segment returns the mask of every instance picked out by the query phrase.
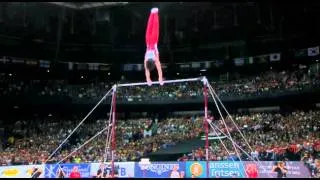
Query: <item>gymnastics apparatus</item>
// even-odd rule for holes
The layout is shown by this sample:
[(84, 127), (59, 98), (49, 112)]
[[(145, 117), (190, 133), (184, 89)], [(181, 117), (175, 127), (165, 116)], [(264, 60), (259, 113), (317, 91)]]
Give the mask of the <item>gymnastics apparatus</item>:
[[(68, 155), (55, 164), (58, 165), (64, 161), (84, 146), (106, 131), (107, 131), (106, 143), (104, 155), (104, 164), (108, 159), (109, 153), (111, 156), (111, 177), (114, 177), (115, 173), (115, 163), (114, 165), (116, 150), (116, 134), (115, 130), (116, 124), (116, 105), (117, 89), (125, 87), (142, 86), (160, 85), (173, 83), (177, 83), (201, 81), (204, 85), (203, 89), (204, 101), (204, 119), (205, 141), (205, 150), (207, 166), (207, 175), (209, 175), (209, 137), (208, 139), (209, 129), (218, 137), (218, 133), (223, 134), (226, 138), (232, 142), (232, 145), (238, 159), (242, 164), (242, 160), (239, 151), (241, 151), (252, 160), (260, 163), (259, 159), (252, 158), (251, 155), (238, 145), (233, 139), (227, 126), (222, 110), (224, 110), (228, 117), (232, 122), (238, 132), (244, 140), (244, 141), (252, 153), (253, 150), (227, 110), (214, 90), (208, 81), (206, 77), (193, 78), (187, 79), (170, 80), (162, 81), (162, 72), (159, 57), (159, 53), (157, 47), (159, 31), (158, 10), (157, 8), (153, 8), (149, 17), (146, 33), (146, 44), (147, 48), (144, 61), (145, 66), (146, 82), (122, 84), (115, 84), (100, 100), (84, 118), (80, 122), (74, 129), (50, 155), (44, 163), (48, 162), (57, 152), (63, 145), (94, 111), (99, 105), (111, 95), (111, 105), (110, 109), (109, 120), (104, 128)], [(220, 117), (215, 119), (221, 120), (227, 132), (226, 133), (220, 130), (211, 119), (208, 118), (208, 97), (212, 98)], [(159, 76), (159, 81), (152, 82), (150, 78), (150, 72), (155, 66)], [(219, 138), (220, 142), (228, 154), (231, 154), (222, 140)], [(249, 177), (246, 171), (244, 169), (245, 177)], [(54, 174), (50, 169), (49, 172)], [(234, 161), (233, 157), (231, 161)]]
[[(260, 164), (259, 159), (254, 158), (239, 145), (234, 141), (232, 136), (226, 123), (222, 111), (224, 111), (232, 122), (236, 129), (243, 139), (243, 140), (252, 153), (253, 150), (235, 122), (218, 96), (212, 87), (209, 83), (206, 77), (200, 77), (198, 78), (183, 79), (173, 80), (169, 80), (163, 81), (164, 84), (177, 83), (200, 81), (203, 82), (204, 108), (204, 119), (205, 141), (205, 146), (206, 162), (209, 163), (209, 140), (208, 135), (210, 130), (217, 136), (219, 136), (218, 133), (223, 134), (226, 138), (232, 142), (232, 145), (238, 159), (242, 163), (240, 152), (241, 151), (249, 158), (254, 161)], [(115, 173), (115, 166), (114, 161), (116, 150), (116, 137), (115, 133), (116, 121), (116, 104), (117, 90), (118, 88), (138, 86), (148, 86), (148, 82), (142, 82), (140, 83), (116, 84), (109, 90), (91, 110), (80, 122), (72, 131), (50, 155), (44, 163), (48, 162), (57, 152), (63, 145), (84, 122), (95, 110), (103, 101), (108, 100), (111, 95), (111, 105), (110, 110), (109, 119), (104, 128), (73, 151), (68, 155), (55, 164), (58, 165), (64, 161), (104, 132), (107, 131), (106, 143), (105, 150), (104, 159), (104, 163), (107, 163), (108, 154), (111, 154), (111, 177), (114, 177)], [(223, 132), (214, 122), (208, 118), (208, 98), (211, 97), (218, 112), (220, 116), (219, 118), (214, 118), (222, 121), (227, 132)], [(227, 148), (224, 142), (219, 138), (220, 142), (225, 149), (228, 154), (231, 154)], [(154, 85), (162, 83), (162, 82), (157, 81), (151, 83)], [(248, 177), (246, 171), (242, 171), (245, 172), (245, 177)], [(207, 173), (208, 175), (209, 168), (207, 168)]]

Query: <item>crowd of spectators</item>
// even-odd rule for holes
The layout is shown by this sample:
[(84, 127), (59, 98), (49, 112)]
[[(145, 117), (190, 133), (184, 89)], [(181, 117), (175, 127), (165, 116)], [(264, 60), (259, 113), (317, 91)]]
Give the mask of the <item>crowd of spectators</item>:
[[(119, 120), (117, 127), (116, 143), (117, 147), (116, 159), (119, 161), (132, 161), (139, 160), (140, 157), (146, 156), (150, 153), (156, 151), (160, 148), (164, 148), (181, 141), (196, 137), (201, 131), (201, 125), (200, 121), (195, 122), (187, 118), (173, 118), (160, 121), (156, 120), (152, 121), (148, 119)], [(73, 121), (69, 120), (51, 121), (47, 118), (42, 120), (37, 120), (37, 124), (33, 121), (17, 121), (11, 128), (11, 134), (4, 142), (5, 149), (0, 154), (0, 162), (2, 165), (17, 164), (32, 164), (44, 162), (48, 157), (70, 133), (76, 125)], [(106, 120), (98, 120), (95, 122), (89, 122), (83, 125), (77, 130), (49, 162), (56, 162), (66, 157), (73, 150), (78, 147), (104, 127), (106, 126)], [(75, 162), (79, 159), (82, 162), (98, 162), (104, 160), (106, 145), (106, 132), (82, 148), (78, 152), (73, 154), (62, 162)]]
[[(319, 76), (311, 76), (306, 72), (302, 70), (288, 72), (287, 71), (279, 72), (271, 71), (263, 73), (257, 76), (249, 77), (230, 78), (229, 80), (220, 80), (215, 82), (211, 82), (212, 86), (221, 98), (244, 97), (244, 98), (261, 96), (264, 95), (272, 95), (291, 92), (298, 92), (306, 89), (310, 89), (315, 87), (319, 87)], [(4, 74), (0, 76), (0, 88), (1, 96), (12, 96), (23, 95), (43, 97), (44, 96), (59, 96), (68, 97), (75, 101), (83, 102), (96, 101), (104, 95), (111, 87), (113, 82), (108, 83), (103, 81), (87, 84), (77, 84), (79, 85), (70, 84), (65, 80), (49, 80), (45, 81), (39, 80), (21, 80), (21, 78), (12, 75), (8, 79), (8, 76)], [(126, 102), (134, 101), (137, 102), (155, 100), (155, 101), (168, 100), (183, 100), (196, 98), (202, 95), (202, 86), (201, 82), (187, 82), (185, 83), (180, 83), (163, 86), (142, 87), (129, 87), (119, 88), (118, 91), (119, 100)]]
[[(262, 160), (283, 160), (287, 150), (292, 151), (296, 156), (291, 154), (290, 158), (293, 160), (300, 160), (305, 153), (308, 157), (316, 154), (311, 154), (319, 151), (318, 147), (320, 134), (319, 118), (320, 112), (316, 111), (305, 112), (301, 111), (297, 111), (287, 115), (267, 113), (244, 115), (235, 115), (233, 118), (241, 131), (246, 138), (247, 142), (251, 145), (251, 149), (247, 146), (245, 142), (230, 119), (231, 118), (224, 118), (229, 131), (237, 144), (238, 144), (251, 155), (258, 153), (258, 158)], [(228, 155), (223, 146), (218, 144), (221, 142), (217, 140), (211, 147), (216, 152), (214, 155), (216, 159), (220, 159), (227, 158)], [(224, 133), (220, 133), (217, 129), (218, 136), (224, 136), (227, 132), (222, 120), (217, 120), (214, 124)], [(224, 139), (224, 141), (229, 149), (233, 149), (232, 144), (230, 140)], [(200, 156), (201, 160), (206, 157)], [(214, 131), (209, 132), (215, 135)]]
[[(320, 127), (318, 122), (320, 115), (320, 111), (311, 111), (307, 112), (297, 111), (290, 114), (258, 113), (247, 115), (231, 115), (253, 149), (248, 148), (229, 117), (224, 117), (233, 138), (241, 147), (253, 157), (262, 160), (302, 160), (312, 169), (315, 165), (315, 159), (319, 158), (320, 146)], [(181, 142), (199, 137), (203, 132), (203, 120), (201, 116), (187, 117), (174, 117), (160, 120), (147, 118), (119, 119), (116, 130), (116, 142), (117, 149), (116, 156), (116, 161), (137, 161), (142, 157), (148, 157), (151, 153), (163, 148), (167, 148)], [(53, 117), (48, 119), (39, 119), (18, 121), (13, 125), (1, 126), (0, 165), (31, 164), (38, 164), (46, 161), (51, 154), (77, 125), (79, 118), (58, 119)], [(318, 76), (310, 76), (306, 73), (301, 71), (289, 72), (279, 72), (269, 71), (254, 77), (233, 78), (226, 81), (211, 82), (213, 87), (221, 98), (230, 97), (251, 97), (264, 95), (271, 95), (284, 92), (298, 92), (305, 89), (319, 87), (320, 82)], [(103, 96), (113, 83), (98, 82), (89, 84), (70, 85), (64, 80), (22, 80), (18, 77), (7, 78), (6, 75), (0, 75), (0, 97), (8, 97), (25, 95), (42, 97), (47, 96), (60, 96), (78, 100), (95, 100)], [(47, 162), (57, 162), (61, 160), (65, 162), (99, 162), (110, 158), (110, 154), (106, 153), (106, 133), (102, 134), (76, 152), (71, 154), (70, 153), (99, 131), (106, 126), (106, 119), (85, 122)], [(164, 86), (138, 87), (121, 88), (118, 92), (118, 98), (123, 101), (137, 101), (164, 100), (168, 99), (179, 100), (191, 99), (202, 95), (202, 82), (189, 82)], [(219, 141), (210, 143), (209, 160), (234, 160), (239, 151), (242, 160), (249, 160), (248, 156), (239, 150), (232, 150), (232, 143), (226, 139), (222, 139), (225, 144), (231, 151), (227, 152)], [(182, 156), (179, 160), (204, 160), (205, 156), (203, 147)], [(228, 132), (221, 120), (213, 121), (223, 132)]]
[[(320, 111), (312, 111), (306, 112), (299, 111), (289, 114), (260, 113), (247, 115), (231, 115), (253, 149), (249, 149), (245, 142), (236, 131), (236, 128), (228, 116), (225, 120), (232, 137), (242, 148), (254, 157), (263, 160), (282, 160), (286, 158), (290, 160), (302, 160), (311, 166), (314, 166), (314, 161), (320, 154), (320, 128), (319, 123)], [(116, 133), (116, 142), (117, 150), (116, 157), (117, 161), (137, 161), (142, 157), (147, 157), (151, 153), (163, 148), (167, 148), (181, 142), (199, 137), (203, 131), (203, 120), (201, 116), (195, 117), (176, 117), (159, 120), (146, 118), (136, 119), (119, 120), (117, 124)], [(48, 157), (59, 145), (64, 140), (77, 124), (76, 120), (65, 119), (57, 121), (52, 119), (47, 119), (30, 121), (17, 121), (10, 129), (8, 138), (4, 142), (3, 149), (0, 154), (0, 163), (3, 165), (18, 164), (32, 164), (44, 162)], [(96, 162), (103, 161), (106, 156), (106, 133), (99, 136), (93, 141), (84, 146), (80, 150), (66, 158), (70, 153), (99, 131), (106, 126), (106, 120), (99, 120), (95, 121), (89, 121), (82, 125), (57, 152), (48, 162), (56, 162), (62, 160), (65, 162)], [(222, 140), (230, 151), (229, 155), (218, 140), (210, 145), (210, 160), (225, 160), (235, 156), (237, 152), (233, 150), (231, 141), (224, 139)], [(204, 150), (199, 148), (178, 160), (204, 160)], [(222, 132), (226, 132), (221, 120), (216, 120), (215, 124)], [(250, 160), (240, 149), (239, 152), (243, 160)]]
[[(233, 118), (246, 139), (251, 148), (247, 144), (235, 126), (230, 117), (225, 117), (226, 127), (221, 119), (214, 122), (215, 126), (220, 129), (215, 131), (211, 130), (210, 134), (221, 137), (228, 135), (227, 131), (228, 129), (234, 141), (245, 151), (239, 149), (235, 150), (230, 140), (226, 138), (221, 140), (225, 144), (225, 148), (220, 140), (216, 140), (210, 144), (209, 149), (209, 160), (217, 161), (222, 160), (250, 160), (277, 161), (289, 160), (294, 161), (303, 161), (312, 171), (316, 166), (316, 162), (320, 157), (320, 127), (319, 123), (320, 117), (320, 111), (310, 111), (308, 112), (298, 111), (285, 115), (279, 114), (263, 113), (247, 115), (242, 116), (238, 115), (233, 116)], [(205, 160), (205, 148), (198, 148), (178, 159), (179, 161), (198, 160)], [(238, 156), (237, 153), (239, 153), (240, 157)]]

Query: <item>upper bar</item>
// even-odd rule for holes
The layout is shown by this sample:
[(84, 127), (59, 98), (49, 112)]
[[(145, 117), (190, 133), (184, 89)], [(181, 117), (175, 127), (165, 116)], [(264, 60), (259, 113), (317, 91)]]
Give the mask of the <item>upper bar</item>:
[[(184, 79), (172, 80), (168, 80), (162, 82), (165, 84), (173, 83), (184, 82), (199, 81), (200, 81), (204, 78), (202, 77), (198, 77), (200, 78), (194, 78)], [(146, 82), (141, 82), (139, 83), (132, 83), (122, 84), (118, 84), (117, 87), (122, 87), (135, 86), (139, 86), (148, 85), (148, 83)], [(152, 84), (160, 84), (160, 82), (158, 81), (154, 81), (156, 82), (152, 82)]]

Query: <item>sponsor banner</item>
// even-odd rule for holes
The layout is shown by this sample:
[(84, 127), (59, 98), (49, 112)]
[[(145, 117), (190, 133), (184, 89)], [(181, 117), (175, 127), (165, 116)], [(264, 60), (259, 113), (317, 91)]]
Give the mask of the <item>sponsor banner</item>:
[[(254, 162), (250, 161), (248, 162), (244, 162), (245, 166), (246, 173), (248, 174), (249, 178), (276, 178), (278, 173), (272, 172), (272, 170), (276, 163), (277, 162), (272, 161), (268, 161)], [(307, 168), (303, 163), (304, 162), (298, 162), (290, 161), (285, 163), (288, 170), (287, 174), (287, 178), (310, 178), (310, 172)]]
[(212, 162), (212, 160), (209, 164), (209, 177), (212, 178), (241, 178), (245, 177), (244, 167), (243, 164), (238, 161), (220, 161)]
[(189, 178), (207, 178), (207, 165), (205, 161), (187, 161), (186, 164), (186, 177)]
[[(134, 173), (135, 163), (133, 162), (115, 162), (115, 168), (116, 168), (118, 173), (118, 177), (134, 177)], [(91, 164), (90, 177), (94, 177), (98, 174), (97, 173), (101, 166), (101, 163), (93, 163)], [(111, 171), (111, 168), (107, 167), (112, 163), (103, 163), (105, 164), (104, 167), (105, 171)], [(110, 172), (106, 172), (110, 175), (112, 173)]]
[(31, 178), (31, 176), (34, 170), (34, 168), (36, 168), (40, 171), (38, 172), (42, 172), (40, 176), (40, 178), (43, 178), (44, 176), (43, 169), (44, 171), (44, 165), (20, 165), (18, 166), (1, 166), (0, 169), (0, 178)]
[[(148, 178), (176, 178), (180, 177), (195, 178), (207, 178), (207, 161), (188, 161), (186, 162), (152, 162), (149, 164), (144, 164), (132, 162), (115, 162), (119, 178), (120, 177), (132, 177), (139, 178), (143, 177)], [(258, 162), (248, 161), (244, 161), (243, 164), (238, 161), (233, 162), (231, 161), (209, 161), (209, 178), (239, 178), (248, 176), (250, 178), (277, 178), (277, 173), (271, 171), (275, 166), (276, 162), (272, 161), (264, 161)], [(30, 178), (34, 169), (35, 168), (39, 169), (42, 173), (39, 178), (56, 178), (58, 170), (61, 168), (65, 173), (68, 178), (74, 167), (78, 167), (78, 171), (80, 172), (82, 178), (86, 178), (95, 177), (100, 167), (100, 163), (92, 163), (90, 164), (62, 164), (58, 165), (54, 164), (40, 165), (0, 166), (0, 178)], [(288, 178), (310, 178), (311, 176), (310, 172), (303, 162), (296, 162), (290, 161), (285, 163), (288, 170), (287, 175)]]
[(178, 178), (185, 177), (185, 163), (183, 162), (150, 162), (150, 164), (135, 163), (135, 178)]
[(83, 178), (89, 178), (90, 176), (90, 164), (47, 164), (45, 170), (45, 177), (48, 178), (56, 178), (59, 170), (63, 170), (66, 175), (67, 179), (68, 177), (69, 179), (70, 173), (74, 170), (72, 169), (77, 167), (79, 172), (80, 172), (80, 177)]

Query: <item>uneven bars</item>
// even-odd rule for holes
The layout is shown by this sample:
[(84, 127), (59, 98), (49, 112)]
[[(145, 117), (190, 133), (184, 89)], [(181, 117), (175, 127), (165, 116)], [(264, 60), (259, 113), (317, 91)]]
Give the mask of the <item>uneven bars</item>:
[[(195, 78), (183, 79), (173, 80), (169, 80), (163, 81), (164, 84), (173, 83), (184, 82), (199, 81), (203, 79), (203, 77), (198, 77), (200, 78)], [(122, 84), (118, 84), (117, 87), (122, 87), (135, 86), (139, 86), (148, 85), (148, 83), (146, 82), (141, 82), (139, 83), (130, 83)], [(152, 82), (152, 84), (160, 84), (160, 82), (158, 81), (154, 81), (156, 82)]]

